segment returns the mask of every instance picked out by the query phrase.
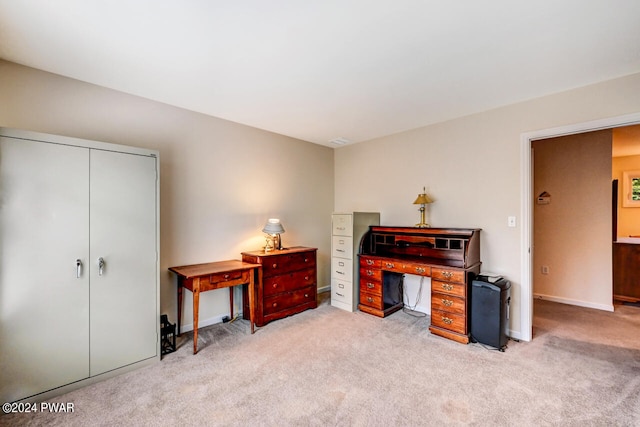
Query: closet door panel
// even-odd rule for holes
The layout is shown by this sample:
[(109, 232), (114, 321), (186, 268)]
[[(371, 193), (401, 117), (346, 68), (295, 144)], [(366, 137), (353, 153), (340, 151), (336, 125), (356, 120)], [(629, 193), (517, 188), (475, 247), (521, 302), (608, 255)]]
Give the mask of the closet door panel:
[[(98, 150), (92, 150), (90, 165), (90, 211), (91, 225), (90, 248), (91, 292), (90, 299), (91, 321), (91, 337), (90, 370), (92, 376), (157, 355), (158, 327), (156, 284), (157, 280), (156, 228), (157, 224), (156, 199), (156, 158), (138, 155)], [(101, 272), (99, 266), (99, 258), (105, 261)]]
[[(0, 402), (11, 402), (89, 377), (89, 276), (87, 268), (89, 249), (89, 186), (88, 182), (89, 150), (85, 148), (0, 136)], [(77, 269), (76, 260), (81, 260), (81, 268)]]

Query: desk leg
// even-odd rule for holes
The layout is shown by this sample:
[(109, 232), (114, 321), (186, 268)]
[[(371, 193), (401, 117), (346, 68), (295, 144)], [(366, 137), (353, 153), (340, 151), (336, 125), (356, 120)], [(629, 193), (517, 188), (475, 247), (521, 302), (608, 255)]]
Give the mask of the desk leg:
[(256, 274), (258, 277), (258, 282), (261, 283), (262, 277), (262, 267), (257, 267), (251, 272), (250, 277), (248, 297), (249, 297), (249, 313), (251, 329), (251, 333), (254, 334), (255, 306), (255, 294)]
[(234, 295), (233, 297), (234, 287), (232, 286), (227, 289), (229, 289), (230, 305), (230, 315), (229, 319), (232, 320), (234, 315)]
[(196, 276), (193, 280), (193, 348), (193, 354), (197, 354), (198, 323), (199, 315), (199, 290), (200, 278)]
[(182, 313), (183, 293), (183, 280), (180, 276), (178, 279), (177, 296), (177, 335), (180, 336), (181, 334), (181, 317)]

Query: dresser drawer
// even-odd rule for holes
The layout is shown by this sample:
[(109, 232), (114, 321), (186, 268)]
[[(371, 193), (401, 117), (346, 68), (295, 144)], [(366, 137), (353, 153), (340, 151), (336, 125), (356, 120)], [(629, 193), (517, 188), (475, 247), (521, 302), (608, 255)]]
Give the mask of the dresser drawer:
[(380, 269), (370, 268), (363, 268), (361, 267), (359, 271), (360, 276), (360, 280), (366, 279), (370, 279), (380, 281), (382, 280), (382, 273)]
[(360, 267), (377, 268), (379, 269), (381, 266), (381, 261), (380, 259), (376, 259), (364, 257), (360, 257)]
[(364, 292), (377, 295), (382, 295), (382, 282), (379, 280), (370, 279), (366, 278), (361, 278), (359, 287), (361, 292)]
[(287, 272), (315, 267), (316, 263), (315, 254), (314, 252), (302, 252), (304, 253), (299, 253), (266, 257), (263, 262), (263, 277), (267, 277), (281, 274)]
[(281, 293), (270, 297), (264, 298), (264, 306), (263, 308), (265, 316), (271, 314), (310, 302), (315, 301), (316, 286), (313, 286), (308, 287), (292, 291)]
[(462, 283), (448, 282), (437, 280), (432, 279), (431, 288), (433, 292), (438, 292), (462, 297), (466, 297), (467, 291), (466, 293), (467, 285)]
[(278, 276), (272, 276), (263, 279), (263, 296), (270, 296), (282, 292), (289, 291), (315, 284), (316, 279), (315, 275), (316, 271), (312, 268), (310, 269), (302, 270)]
[(384, 305), (383, 300), (381, 295), (377, 295), (366, 292), (360, 292), (360, 304), (380, 310), (384, 309)]
[(451, 269), (436, 267), (432, 267), (431, 272), (431, 278), (443, 281), (462, 283), (465, 283), (465, 273), (463, 270)]
[(435, 326), (462, 334), (467, 334), (466, 317), (463, 315), (459, 315), (432, 309), (431, 314), (431, 324)]
[(430, 276), (431, 272), (431, 267), (421, 264), (402, 261), (390, 260), (381, 260), (380, 264), (382, 269), (386, 271), (390, 271), (425, 276)]
[(351, 282), (349, 282), (337, 279), (332, 279), (331, 285), (331, 289), (332, 295), (331, 294), (332, 301), (338, 301), (346, 304), (351, 305), (353, 300), (353, 286)]
[(352, 237), (340, 236), (332, 236), (332, 257), (338, 257), (352, 259), (353, 245), (353, 241)]
[(431, 307), (436, 310), (463, 315), (466, 313), (466, 303), (464, 298), (433, 292), (431, 299)]
[(332, 217), (332, 235), (348, 236), (352, 236), (353, 223), (353, 219), (352, 215), (348, 214), (333, 214)]
[(331, 277), (343, 280), (353, 281), (353, 265), (352, 260), (340, 258), (333, 257), (331, 263)]

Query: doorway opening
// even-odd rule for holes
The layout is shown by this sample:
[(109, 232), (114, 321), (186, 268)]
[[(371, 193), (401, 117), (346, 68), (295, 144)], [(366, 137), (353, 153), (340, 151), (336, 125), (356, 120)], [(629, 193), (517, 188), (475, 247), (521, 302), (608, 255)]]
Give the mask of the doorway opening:
[(620, 127), (640, 124), (640, 113), (627, 115), (543, 130), (527, 133), (521, 135), (521, 214), (522, 218), (521, 257), (522, 274), (521, 279), (522, 288), (521, 293), (521, 316), (522, 334), (519, 338), (526, 341), (531, 341), (533, 334), (533, 243), (533, 211), (534, 195), (533, 190), (532, 143), (537, 140)]

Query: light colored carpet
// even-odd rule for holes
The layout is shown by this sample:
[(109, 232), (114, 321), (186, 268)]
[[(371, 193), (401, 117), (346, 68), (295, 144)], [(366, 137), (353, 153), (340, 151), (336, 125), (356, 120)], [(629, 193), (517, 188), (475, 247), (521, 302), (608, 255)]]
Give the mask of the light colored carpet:
[(191, 333), (179, 338), (179, 351), (168, 355), (159, 363), (61, 396), (51, 401), (75, 403), (73, 414), (12, 414), (0, 417), (0, 425), (95, 426), (135, 425), (142, 426), (204, 425), (209, 426), (436, 426), (445, 425), (640, 426), (640, 308), (621, 306), (611, 313), (536, 300), (534, 340), (528, 343), (511, 341), (505, 353), (487, 349), (478, 344), (463, 345), (429, 334), (427, 318), (416, 318), (400, 311), (383, 320), (363, 313), (348, 313), (330, 306), (325, 295), (319, 308), (268, 324), (251, 335), (246, 320), (200, 329), (199, 354), (192, 355)]

